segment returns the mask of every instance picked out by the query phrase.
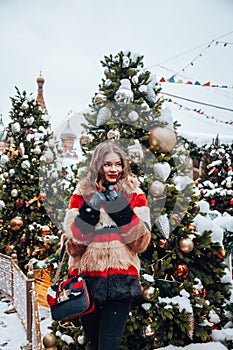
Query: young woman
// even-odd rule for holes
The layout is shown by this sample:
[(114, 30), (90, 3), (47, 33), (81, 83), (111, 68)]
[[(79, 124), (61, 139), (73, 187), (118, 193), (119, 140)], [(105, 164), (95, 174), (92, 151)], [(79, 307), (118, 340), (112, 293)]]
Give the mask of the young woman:
[(64, 224), (65, 234), (68, 238), (67, 249), (69, 256), (69, 274), (76, 274), (80, 267), (93, 294), (95, 305), (94, 311), (81, 317), (81, 321), (83, 326), (90, 350), (119, 350), (126, 323), (132, 302), (141, 296), (141, 289), (139, 280), (140, 266), (140, 261), (137, 254), (145, 251), (149, 244), (151, 238), (150, 227), (150, 214), (145, 195), (139, 187), (136, 177), (130, 174), (126, 156), (120, 147), (114, 142), (107, 141), (100, 144), (95, 148), (90, 164), (88, 176), (80, 181), (71, 197)]

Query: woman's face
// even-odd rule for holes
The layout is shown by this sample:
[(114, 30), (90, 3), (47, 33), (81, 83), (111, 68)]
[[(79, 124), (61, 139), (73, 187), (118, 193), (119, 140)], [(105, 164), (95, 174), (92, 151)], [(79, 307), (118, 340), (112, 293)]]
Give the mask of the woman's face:
[(113, 152), (109, 152), (105, 157), (103, 162), (102, 169), (103, 172), (105, 177), (105, 181), (106, 181), (113, 184), (114, 183), (116, 183), (119, 178), (119, 177), (122, 172), (122, 163), (120, 157), (117, 153)]

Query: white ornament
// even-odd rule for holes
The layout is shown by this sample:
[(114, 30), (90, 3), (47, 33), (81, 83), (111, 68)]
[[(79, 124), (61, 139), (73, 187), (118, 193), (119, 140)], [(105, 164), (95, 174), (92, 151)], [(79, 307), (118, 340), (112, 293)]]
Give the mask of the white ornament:
[(16, 174), (15, 173), (15, 168), (14, 170), (13, 168), (9, 170), (9, 174), (12, 175)]
[(175, 184), (176, 189), (179, 191), (181, 191), (185, 189), (187, 185), (191, 184), (193, 183), (193, 179), (191, 177), (187, 176), (175, 176), (174, 175), (173, 180)]
[(2, 210), (5, 206), (5, 202), (2, 200), (0, 200), (0, 210)]
[(26, 169), (30, 167), (30, 162), (27, 160), (26, 160), (21, 163), (21, 167), (24, 169)]
[(162, 234), (164, 238), (168, 239), (170, 234), (170, 225), (169, 220), (167, 214), (162, 214), (164, 215), (161, 215), (157, 218), (155, 219), (155, 223), (158, 228)]
[(160, 163), (155, 163), (153, 168), (154, 172), (154, 174), (158, 176), (164, 181), (166, 181), (169, 176), (170, 172), (171, 172), (171, 168), (169, 164), (170, 163), (164, 162), (158, 162)]
[(36, 146), (36, 147), (33, 152), (35, 153), (33, 154), (37, 154), (37, 155), (41, 153), (41, 150), (39, 146)]
[(17, 189), (13, 189), (11, 192), (11, 196), (13, 197), (17, 197), (18, 195), (18, 190)]
[(113, 82), (109, 79), (108, 78), (105, 82), (105, 86), (107, 86), (107, 87), (111, 85), (112, 83)]
[(34, 117), (32, 116), (28, 118), (26, 118), (26, 120), (27, 124), (31, 126), (32, 125), (34, 121)]
[(139, 117), (138, 113), (135, 111), (131, 111), (128, 115), (128, 116), (130, 120), (131, 121), (133, 122), (137, 121), (137, 120)]
[(19, 122), (16, 122), (11, 125), (11, 129), (13, 133), (19, 132), (21, 128)]
[(116, 102), (121, 103), (128, 103), (133, 102), (134, 96), (133, 92), (131, 89), (131, 84), (129, 79), (121, 79), (120, 83), (121, 83), (120, 87), (119, 88), (116, 92), (114, 98)]
[(110, 119), (111, 114), (111, 110), (107, 107), (101, 107), (97, 115), (96, 126), (99, 126), (105, 124), (108, 119), (109, 117)]
[(0, 164), (4, 166), (9, 160), (9, 157), (6, 155), (2, 155), (0, 160)]
[(200, 207), (200, 212), (208, 214), (207, 213), (209, 212), (210, 208), (210, 206), (208, 202), (204, 200), (200, 200), (202, 201), (198, 201), (197, 203)]
[(139, 80), (138, 75), (134, 75), (131, 80), (133, 81), (131, 82), (135, 85), (138, 84)]
[(24, 110), (28, 109), (29, 106), (27, 102), (23, 102), (21, 106), (22, 109)]

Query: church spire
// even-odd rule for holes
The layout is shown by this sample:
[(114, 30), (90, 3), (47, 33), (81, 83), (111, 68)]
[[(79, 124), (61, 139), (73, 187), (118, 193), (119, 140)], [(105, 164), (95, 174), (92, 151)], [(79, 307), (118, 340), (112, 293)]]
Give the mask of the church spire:
[(43, 112), (46, 114), (48, 114), (44, 99), (43, 94), (43, 86), (45, 81), (43, 77), (42, 76), (42, 75), (40, 71), (40, 75), (37, 79), (38, 87), (38, 92), (36, 100), (38, 101), (41, 107)]

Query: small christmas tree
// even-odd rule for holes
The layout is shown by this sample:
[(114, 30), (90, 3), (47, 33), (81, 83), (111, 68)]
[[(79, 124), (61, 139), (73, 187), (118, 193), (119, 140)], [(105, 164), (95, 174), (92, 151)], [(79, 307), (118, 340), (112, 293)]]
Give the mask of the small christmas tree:
[(203, 151), (203, 161), (202, 172), (201, 176), (197, 181), (197, 185), (200, 191), (201, 197), (207, 201), (210, 205), (210, 210), (216, 210), (223, 214), (225, 212), (226, 212), (232, 215), (233, 211), (233, 202), (232, 185), (233, 169), (232, 171), (233, 164), (232, 155), (230, 151), (226, 145), (220, 144), (218, 135), (211, 145), (207, 145)]
[[(210, 340), (213, 327), (221, 327), (225, 321), (224, 306), (228, 297), (231, 284), (222, 278), (227, 276), (222, 244), (213, 239), (214, 234), (209, 220), (200, 212), (197, 203), (199, 197), (195, 195), (193, 182), (190, 176), (190, 160), (184, 144), (176, 131), (178, 124), (174, 122), (170, 110), (162, 107), (163, 101), (159, 96), (161, 89), (154, 74), (144, 68), (143, 56), (129, 52), (119, 52), (114, 58), (111, 54), (101, 62), (106, 76), (99, 86), (99, 90), (92, 99), (91, 112), (85, 115), (87, 122), (84, 126), (86, 130), (80, 138), (80, 143), (85, 157), (83, 162), (76, 166), (80, 169), (87, 169), (93, 147), (107, 138), (119, 143), (127, 152), (132, 171), (138, 179), (142, 189), (146, 193), (151, 212), (152, 234), (152, 241), (146, 252), (141, 255), (141, 280), (143, 300), (132, 309), (126, 327), (121, 350), (150, 350), (171, 344), (183, 346), (192, 342), (206, 342)], [(64, 348), (72, 350), (85, 348), (85, 337), (80, 323), (76, 320), (76, 330), (69, 321), (63, 327), (55, 322), (51, 327), (52, 331), (57, 334), (57, 346), (59, 350)], [(72, 337), (68, 345), (63, 339), (62, 334)]]
[(52, 148), (50, 146), (52, 139), (52, 134), (49, 122), (49, 116), (42, 111), (40, 104), (24, 91), (22, 93), (16, 88), (17, 93), (15, 97), (11, 98), (12, 104), (12, 108), (10, 114), (11, 121), (7, 127), (6, 148), (0, 159), (0, 169), (1, 175), (0, 186), (1, 190), (0, 201), (1, 208), (0, 215), (1, 222), (0, 241), (0, 251), (5, 254), (16, 254), (19, 265), (24, 271), (28, 263), (32, 258), (36, 259), (43, 260), (50, 256), (52, 252), (56, 251), (59, 240), (59, 230), (50, 216), (43, 203), (46, 198), (46, 193), (41, 190), (41, 186), (46, 167), (51, 166), (54, 160)]

